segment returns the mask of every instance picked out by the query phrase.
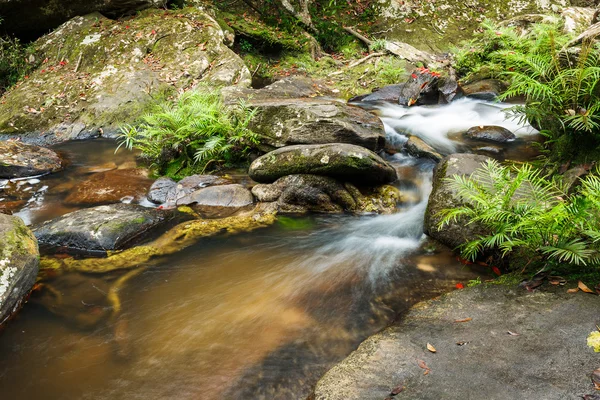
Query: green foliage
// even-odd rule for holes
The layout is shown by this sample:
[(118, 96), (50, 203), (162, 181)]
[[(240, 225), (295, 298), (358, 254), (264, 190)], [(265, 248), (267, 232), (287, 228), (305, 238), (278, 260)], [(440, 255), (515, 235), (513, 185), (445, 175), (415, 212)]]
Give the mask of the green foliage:
[(468, 281), (467, 286), (468, 287), (472, 287), (477, 286), (481, 284), (482, 284), (481, 278), (479, 277), (475, 278), (477, 279), (470, 280)]
[(525, 105), (513, 107), (512, 113), (540, 129), (545, 137), (544, 148), (552, 161), (561, 161), (575, 158), (583, 162), (598, 156), (589, 152), (600, 144), (600, 47), (591, 43), (585, 43), (579, 47), (565, 48), (572, 36), (562, 32), (562, 26), (558, 23), (535, 23), (527, 32), (520, 32), (515, 28), (501, 28), (486, 21), (480, 37), (469, 43), (456, 54), (456, 66), (459, 73), (465, 77), (486, 75), (501, 78), (511, 83), (509, 88), (500, 99), (519, 97), (525, 98)]
[(528, 164), (513, 168), (501, 165), (495, 161), (490, 161), (469, 177), (456, 175), (447, 181), (464, 201), (464, 205), (454, 209), (443, 209), (441, 226), (459, 220), (483, 226), (490, 233), (460, 247), (463, 257), (474, 260), (477, 256), (488, 250), (500, 251), (503, 256), (518, 250), (533, 262), (547, 268), (562, 264), (578, 266), (600, 266), (600, 176), (590, 175), (581, 181), (578, 191), (568, 195), (558, 180), (550, 180)]
[(142, 156), (150, 161), (157, 168), (159, 173), (166, 173), (170, 176), (177, 176), (184, 170), (191, 173), (224, 164), (228, 165), (243, 161), (248, 151), (258, 143), (258, 136), (247, 128), (255, 112), (242, 102), (232, 106), (224, 106), (219, 93), (203, 88), (184, 93), (175, 101), (161, 101), (149, 112), (141, 117), (140, 123), (134, 126), (128, 125), (121, 127), (120, 142), (119, 147), (124, 146), (129, 149), (137, 148), (142, 151)]
[(242, 38), (239, 42), (240, 50), (243, 52), (250, 53), (254, 50), (254, 46), (248, 41)]
[(376, 52), (381, 51), (386, 49), (387, 41), (384, 39), (379, 39), (375, 40), (371, 43), (370, 48), (371, 51)]
[(28, 62), (28, 57), (31, 53), (30, 48), (22, 44), (18, 39), (9, 37), (0, 37), (0, 94), (4, 92), (23, 78), (23, 77), (34, 69), (35, 65)]

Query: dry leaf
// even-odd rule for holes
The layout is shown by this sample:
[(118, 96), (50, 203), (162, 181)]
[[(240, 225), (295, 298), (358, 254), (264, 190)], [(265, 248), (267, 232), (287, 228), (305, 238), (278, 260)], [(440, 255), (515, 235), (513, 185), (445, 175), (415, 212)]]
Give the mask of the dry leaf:
[(579, 291), (579, 288), (571, 288), (573, 289), (569, 289), (568, 288), (567, 293), (575, 293)]
[(462, 319), (458, 319), (453, 322), (457, 323), (461, 323), (468, 322), (472, 320), (472, 318), (466, 318)]
[(520, 336), (520, 334), (509, 330), (510, 331), (507, 331), (508, 334), (512, 336)]
[(593, 291), (586, 286), (582, 281), (578, 281), (578, 288), (582, 290), (583, 292), (588, 293), (594, 293), (594, 291)]
[(429, 343), (427, 343), (427, 350), (428, 350), (433, 353), (436, 353), (437, 351), (434, 346)]
[(550, 276), (548, 279), (549, 283), (553, 285), (565, 285), (567, 281), (566, 280), (565, 278), (558, 276)]
[(402, 385), (400, 385), (393, 389), (390, 394), (393, 396), (394, 396), (400, 393), (404, 390), (404, 386)]
[(430, 371), (430, 369), (425, 362), (426, 361), (420, 360), (418, 360), (418, 366), (423, 369), (425, 370), (424, 373), (424, 375), (428, 375)]
[(596, 390), (600, 390), (600, 368), (599, 368), (595, 370), (594, 370), (591, 376), (592, 381)]
[(468, 341), (460, 341), (455, 343), (459, 346), (463, 346), (469, 343)]

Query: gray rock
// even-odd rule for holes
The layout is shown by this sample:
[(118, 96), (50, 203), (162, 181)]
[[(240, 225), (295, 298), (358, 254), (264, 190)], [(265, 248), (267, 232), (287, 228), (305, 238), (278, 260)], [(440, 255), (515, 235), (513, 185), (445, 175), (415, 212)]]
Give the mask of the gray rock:
[[(381, 400), (390, 396), (391, 389), (401, 386), (405, 388), (393, 399), (429, 400), (436, 399), (453, 400), (476, 399), (502, 400), (509, 399), (540, 399), (549, 400), (580, 399), (582, 394), (594, 392), (589, 376), (598, 366), (598, 355), (586, 345), (586, 337), (595, 330), (594, 322), (597, 318), (600, 305), (600, 298), (596, 296), (566, 294), (563, 288), (560, 293), (528, 292), (522, 289), (500, 285), (480, 286), (452, 292), (438, 300), (421, 303), (413, 307), (399, 324), (371, 337), (362, 343), (356, 351), (324, 375), (316, 386), (313, 399), (318, 400)], [(434, 354), (426, 350), (426, 343), (431, 343), (438, 351)], [(470, 322), (458, 323), (454, 321), (471, 317)], [(418, 366), (420, 359), (430, 371)]]
[(499, 80), (493, 79), (484, 79), (478, 81), (467, 84), (462, 86), (462, 90), (466, 96), (475, 98), (479, 98), (483, 100), (495, 100), (499, 94), (505, 91), (507, 87), (505, 83)]
[(438, 163), (443, 157), (434, 149), (420, 138), (416, 136), (410, 136), (408, 140), (405, 145), (406, 151), (415, 157), (424, 158), (428, 158)]
[(84, 254), (104, 254), (110, 250), (120, 250), (133, 246), (173, 220), (175, 213), (171, 211), (163, 211), (130, 204), (112, 204), (75, 211), (49, 221), (36, 228), (34, 232), (41, 246), (53, 250)]
[(19, 217), (0, 214), (0, 325), (17, 309), (35, 282), (39, 267), (39, 254), (37, 240)]
[(252, 163), (249, 170), (249, 174), (252, 179), (261, 183), (268, 183), (273, 182), (279, 178), (287, 175), (302, 174), (311, 174), (329, 176), (344, 181), (365, 183), (373, 185), (391, 182), (397, 179), (396, 171), (393, 167), (376, 154), (369, 150), (355, 145), (336, 143), (335, 144), (313, 145), (299, 145), (284, 147), (261, 156)]
[(398, 84), (394, 85), (389, 85), (381, 88), (368, 95), (361, 96), (354, 99), (348, 101), (354, 101), (377, 102), (379, 101), (384, 102), (391, 102), (395, 103), (399, 101), (400, 94), (405, 84)]
[(195, 204), (202, 206), (235, 207), (244, 207), (253, 203), (253, 197), (251, 192), (240, 184), (230, 184), (226, 185), (213, 186), (197, 190), (190, 194), (178, 200), (177, 206)]
[(0, 178), (18, 178), (45, 174), (58, 171), (62, 168), (62, 160), (55, 152), (49, 149), (33, 145), (26, 144), (16, 141), (0, 141)]
[(0, 5), (0, 14), (3, 18), (2, 26), (7, 32), (30, 39), (34, 36), (45, 33), (73, 17), (94, 12), (100, 12), (111, 17), (121, 17), (149, 7), (161, 7), (166, 4), (166, 0), (74, 0), (50, 3), (46, 0), (1, 0)]
[(476, 126), (469, 129), (465, 134), (466, 137), (473, 140), (488, 141), (488, 142), (503, 143), (510, 142), (516, 140), (516, 136), (509, 130), (500, 126)]
[(261, 142), (266, 150), (270, 150), (296, 144), (313, 144), (346, 143), (357, 145), (377, 152), (385, 146), (385, 133), (383, 125), (379, 118), (365, 110), (338, 101), (319, 98), (297, 99), (292, 98), (277, 100), (250, 100), (249, 105), (259, 111), (248, 127), (262, 136)]
[(477, 152), (486, 153), (492, 155), (499, 155), (503, 153), (504, 149), (500, 147), (496, 146), (482, 146), (480, 147), (476, 147), (474, 150)]
[(152, 202), (158, 204), (162, 204), (166, 202), (168, 193), (176, 188), (177, 184), (173, 179), (166, 177), (161, 177), (153, 183), (148, 192), (147, 198)]
[(439, 76), (426, 71), (414, 70), (408, 81), (403, 85), (399, 96), (398, 103), (405, 106), (418, 105), (431, 105), (438, 104), (439, 100), (438, 86), (439, 82)]
[(199, 189), (217, 185), (226, 185), (232, 183), (230, 180), (214, 175), (193, 175), (184, 178), (174, 186), (170, 187), (166, 195), (165, 201), (163, 201), (166, 207), (172, 207), (182, 204), (178, 201)]
[(454, 175), (470, 175), (478, 168), (482, 166), (489, 158), (481, 155), (467, 154), (453, 154), (446, 157), (440, 161), (434, 170), (432, 191), (429, 199), (424, 221), (424, 227), (425, 233), (442, 243), (454, 248), (460, 245), (475, 239), (478, 236), (484, 233), (482, 227), (475, 224), (468, 224), (462, 219), (444, 226), (440, 231), (438, 228), (441, 218), (437, 214), (444, 209), (453, 208), (463, 204), (463, 200), (450, 187), (446, 180)]

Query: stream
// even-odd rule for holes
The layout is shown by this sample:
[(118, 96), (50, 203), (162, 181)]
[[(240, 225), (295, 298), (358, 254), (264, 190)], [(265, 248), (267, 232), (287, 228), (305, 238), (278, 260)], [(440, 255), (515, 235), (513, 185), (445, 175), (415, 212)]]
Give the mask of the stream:
[[(67, 273), (45, 278), (55, 290), (34, 293), (27, 304), (0, 334), (0, 389), (5, 399), (307, 399), (320, 376), (354, 350), (362, 341), (400, 318), (411, 305), (453, 289), (458, 282), (490, 277), (488, 268), (462, 265), (450, 250), (424, 237), (422, 223), (430, 189), (433, 163), (400, 153), (388, 157), (400, 173), (399, 187), (411, 199), (391, 215), (282, 217), (271, 227), (239, 235), (206, 239), (145, 269), (121, 289), (122, 312), (117, 319), (108, 318), (107, 288), (119, 276)], [(384, 122), (389, 140), (397, 147), (406, 141), (406, 132), (418, 136), (442, 153), (472, 150), (478, 143), (466, 145), (458, 133), (476, 125), (502, 125), (516, 132), (519, 139), (505, 148), (502, 157), (528, 159), (535, 155), (532, 144), (536, 139), (535, 130), (504, 118), (503, 105), (461, 99), (447, 106), (406, 108), (392, 105), (370, 105)], [(114, 153), (115, 143), (108, 140), (65, 143), (55, 148), (67, 155), (71, 162), (65, 171), (29, 182), (36, 195), (16, 214), (32, 225), (75, 210), (62, 204), (67, 188), (108, 162), (126, 166), (136, 161), (130, 152)]]

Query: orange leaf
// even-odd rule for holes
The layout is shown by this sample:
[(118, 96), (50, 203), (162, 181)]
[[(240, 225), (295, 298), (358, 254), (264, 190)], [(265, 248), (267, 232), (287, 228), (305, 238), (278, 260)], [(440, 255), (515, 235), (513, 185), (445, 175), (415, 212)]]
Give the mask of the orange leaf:
[(426, 347), (428, 348), (426, 349), (433, 353), (436, 353), (437, 351), (434, 346), (429, 343), (427, 343)]
[(579, 288), (571, 288), (573, 289), (569, 289), (568, 288), (567, 293), (575, 293), (579, 291)]
[(460, 283), (458, 283), (455, 285), (457, 289), (464, 289), (464, 284), (463, 284), (459, 282)]
[(492, 266), (492, 270), (496, 275), (501, 276), (501, 272), (499, 268), (495, 266)]
[(582, 281), (578, 281), (578, 288), (584, 292), (587, 293), (594, 293), (594, 291), (593, 291), (586, 286)]
[(424, 373), (424, 375), (428, 375), (430, 371), (430, 369), (427, 365), (423, 360), (418, 360), (418, 366), (423, 369), (425, 370)]
[(458, 319), (453, 322), (457, 323), (461, 323), (468, 322), (472, 320), (472, 318), (466, 318), (462, 319)]

